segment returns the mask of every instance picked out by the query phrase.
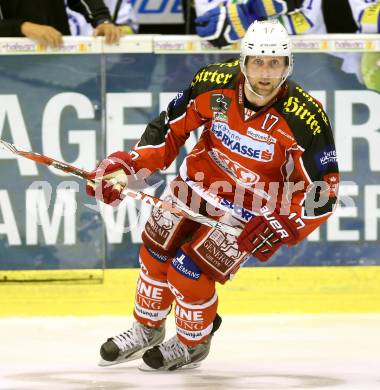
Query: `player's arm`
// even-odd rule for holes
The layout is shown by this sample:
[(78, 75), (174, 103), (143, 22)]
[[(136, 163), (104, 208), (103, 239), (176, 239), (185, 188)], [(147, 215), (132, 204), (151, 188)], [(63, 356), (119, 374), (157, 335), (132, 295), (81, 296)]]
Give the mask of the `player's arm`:
[(60, 47), (63, 43), (62, 38), (62, 34), (57, 30), (53, 27), (47, 25), (43, 25), (17, 19), (0, 19), (0, 37), (26, 37), (31, 39), (37, 43), (46, 46), (56, 47)]
[(3, 37), (21, 37), (24, 35), (21, 31), (21, 26), (24, 22), (23, 20), (17, 19), (7, 19), (1, 18), (0, 21), (0, 36)]
[(28, 20), (13, 18), (7, 18), (2, 14), (2, 10), (0, 5), (0, 37), (27, 37), (44, 46), (59, 47), (62, 45), (62, 34), (52, 26), (45, 25), (29, 22)]
[[(136, 13), (133, 7), (131, 0), (127, 0), (122, 2), (118, 12), (117, 13), (115, 9), (113, 12), (113, 19), (116, 24), (121, 27), (125, 34), (129, 34), (138, 33), (139, 25), (137, 20)], [(116, 15), (116, 20), (115, 18)]]
[(325, 28), (324, 25), (322, 10), (319, 8), (312, 2), (312, 8), (309, 9), (304, 7), (296, 10), (293, 12), (285, 14), (279, 16), (280, 21), (291, 35), (316, 34), (323, 33)]
[(198, 128), (204, 123), (206, 119), (202, 118), (196, 109), (195, 100), (197, 92), (190, 86), (190, 87), (177, 95), (169, 104), (166, 111), (162, 111), (159, 116), (152, 120), (147, 126), (142, 136), (133, 149), (129, 152), (120, 151), (113, 153), (100, 163), (99, 167), (92, 173), (93, 178), (102, 177), (107, 180), (101, 182), (101, 186), (95, 186), (90, 182), (87, 184), (86, 191), (90, 196), (95, 196), (106, 203), (117, 205), (120, 200), (120, 194), (122, 190), (128, 183), (128, 177), (135, 174), (141, 177), (141, 171), (144, 177), (158, 169), (167, 169), (177, 156), (181, 147), (186, 141), (189, 136), (190, 132)]
[(81, 13), (85, 18), (87, 22), (91, 24), (94, 28), (103, 22), (111, 22), (111, 16), (109, 10), (105, 4), (103, 0), (84, 0), (86, 1), (78, 0), (68, 0), (67, 3), (68, 7), (77, 12)]
[(72, 9), (82, 14), (86, 19), (94, 28), (93, 36), (104, 36), (106, 44), (117, 44), (119, 41), (123, 33), (122, 29), (111, 22), (111, 18), (109, 10), (104, 3), (103, 0), (68, 0), (68, 6)]
[(241, 39), (244, 35), (250, 24), (256, 20), (264, 20), (278, 16), (283, 14), (292, 12), (301, 7), (303, 0), (247, 0), (249, 1), (238, 2), (224, 1), (215, 7), (195, 19), (196, 27), (196, 31), (199, 36), (211, 42), (214, 46), (221, 47), (231, 44)]
[(156, 118), (148, 124), (140, 140), (133, 149), (132, 154), (136, 165), (138, 169), (143, 167), (151, 169), (153, 171), (157, 169), (167, 169), (177, 156), (181, 147), (186, 141), (189, 136), (190, 132), (202, 125), (206, 120), (201, 117), (196, 108), (195, 102), (192, 96), (192, 88), (188, 88), (177, 95), (169, 104), (166, 111), (164, 111)]
[(260, 215), (249, 221), (245, 226), (238, 240), (239, 248), (251, 253), (262, 261), (266, 261), (284, 244), (293, 245), (298, 243), (328, 219), (332, 214), (337, 203), (337, 192), (339, 180), (339, 174), (334, 141), (331, 128), (326, 114), (322, 111), (315, 119), (317, 123), (313, 123), (314, 131), (304, 122), (307, 126), (302, 127), (302, 121), (296, 120), (294, 126), (296, 127), (295, 136), (296, 141), (289, 151), (294, 165), (293, 172), (290, 173), (290, 177), (280, 203), (273, 207), (264, 206), (260, 211)]
[(297, 224), (298, 235), (297, 242), (303, 239), (327, 220), (332, 214), (336, 208), (339, 180), (339, 174), (336, 151), (331, 127), (326, 115), (322, 110), (323, 116), (317, 116), (318, 124), (315, 125), (313, 132), (308, 127), (303, 130), (304, 134), (303, 139), (298, 138), (298, 149), (292, 151), (294, 166), (294, 170), (290, 178), (292, 189), (288, 195), (291, 200), (289, 217)]
[(370, 3), (364, 0), (351, 0), (350, 3), (355, 21), (357, 24), (360, 32), (365, 33), (380, 33), (380, 1), (376, 0)]

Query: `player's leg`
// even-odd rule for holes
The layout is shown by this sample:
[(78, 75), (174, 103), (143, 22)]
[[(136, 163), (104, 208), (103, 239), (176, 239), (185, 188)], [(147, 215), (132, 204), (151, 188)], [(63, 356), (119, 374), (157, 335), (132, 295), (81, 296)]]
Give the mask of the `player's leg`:
[(134, 310), (134, 316), (136, 320), (130, 329), (108, 339), (102, 346), (100, 352), (102, 359), (98, 365), (104, 366), (111, 365), (140, 358), (146, 349), (162, 342), (165, 336), (165, 319), (170, 310), (174, 298), (167, 283), (167, 270), (176, 250), (181, 244), (189, 232), (194, 229), (193, 222), (174, 216), (167, 212), (163, 214), (161, 210), (154, 210), (151, 217), (148, 221), (142, 236), (144, 244), (141, 246), (139, 259), (141, 268), (136, 290)]
[(146, 351), (143, 357), (144, 363), (140, 368), (144, 370), (154, 369), (171, 370), (184, 366), (189, 368), (199, 365), (199, 362), (206, 358), (209, 353), (212, 335), (220, 327), (221, 319), (217, 314), (217, 307), (218, 301), (215, 286), (215, 281), (206, 276), (193, 261), (183, 250), (178, 250), (168, 270), (168, 284), (176, 299), (175, 318), (177, 334), (167, 341)]
[(162, 342), (165, 336), (165, 320), (168, 313), (170, 312), (173, 296), (166, 281), (167, 268), (170, 262), (158, 262), (149, 251), (149, 249), (143, 244), (140, 249), (140, 263), (141, 267), (135, 294), (134, 316), (136, 320), (130, 329), (110, 338), (101, 346), (100, 353), (101, 357), (100, 366), (107, 366), (133, 360), (140, 358), (146, 349)]

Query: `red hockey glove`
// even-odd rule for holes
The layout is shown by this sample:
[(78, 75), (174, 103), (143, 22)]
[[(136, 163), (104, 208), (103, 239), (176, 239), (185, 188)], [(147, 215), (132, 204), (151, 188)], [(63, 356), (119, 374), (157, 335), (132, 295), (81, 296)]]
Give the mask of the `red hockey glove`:
[(94, 196), (105, 203), (110, 204), (113, 206), (117, 206), (121, 200), (120, 196), (122, 191), (128, 184), (128, 176), (134, 174), (133, 164), (132, 159), (129, 153), (120, 151), (113, 153), (101, 162), (95, 170), (90, 174), (90, 178), (95, 180), (100, 179), (98, 184), (91, 181), (87, 181), (86, 188), (86, 193), (90, 196)]
[(260, 261), (265, 262), (284, 244), (296, 241), (298, 237), (298, 233), (294, 222), (285, 216), (281, 215), (275, 209), (272, 213), (267, 206), (263, 206), (260, 210), (261, 215), (254, 217), (245, 225), (243, 230), (237, 239), (239, 250), (249, 252), (255, 256)]

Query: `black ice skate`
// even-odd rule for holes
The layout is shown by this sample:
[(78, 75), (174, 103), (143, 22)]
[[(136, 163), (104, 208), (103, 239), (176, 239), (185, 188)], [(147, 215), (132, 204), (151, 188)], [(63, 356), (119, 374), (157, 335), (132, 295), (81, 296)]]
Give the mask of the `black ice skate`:
[(101, 359), (98, 366), (108, 366), (134, 360), (140, 358), (147, 349), (159, 344), (165, 339), (165, 322), (158, 328), (154, 328), (146, 326), (136, 321), (133, 324), (132, 328), (118, 335), (108, 339), (101, 347), (100, 351)]
[(216, 315), (213, 324), (213, 329), (209, 338), (201, 344), (191, 347), (184, 344), (175, 336), (163, 343), (147, 350), (142, 356), (143, 362), (138, 369), (145, 371), (159, 370), (170, 371), (183, 367), (184, 368), (195, 368), (199, 366), (201, 361), (205, 359), (209, 353), (211, 344), (211, 340), (214, 333), (219, 327), (222, 321), (220, 316)]

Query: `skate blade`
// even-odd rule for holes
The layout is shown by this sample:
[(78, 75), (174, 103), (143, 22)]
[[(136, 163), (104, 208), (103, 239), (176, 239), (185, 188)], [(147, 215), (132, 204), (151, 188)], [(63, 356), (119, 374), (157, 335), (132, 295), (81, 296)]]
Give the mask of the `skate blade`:
[(138, 368), (140, 371), (153, 372), (158, 371), (163, 372), (161, 371), (172, 372), (170, 371), (175, 372), (184, 370), (193, 369), (199, 367), (201, 364), (201, 362), (196, 362), (185, 365), (178, 368), (174, 370), (170, 370), (167, 368), (161, 367), (163, 368), (155, 369), (149, 366), (143, 361), (139, 366)]
[(141, 358), (145, 351), (152, 347), (147, 347), (137, 352), (126, 358), (120, 358), (113, 361), (108, 361), (101, 358), (97, 365), (100, 367), (106, 367), (120, 364), (136, 360)]

